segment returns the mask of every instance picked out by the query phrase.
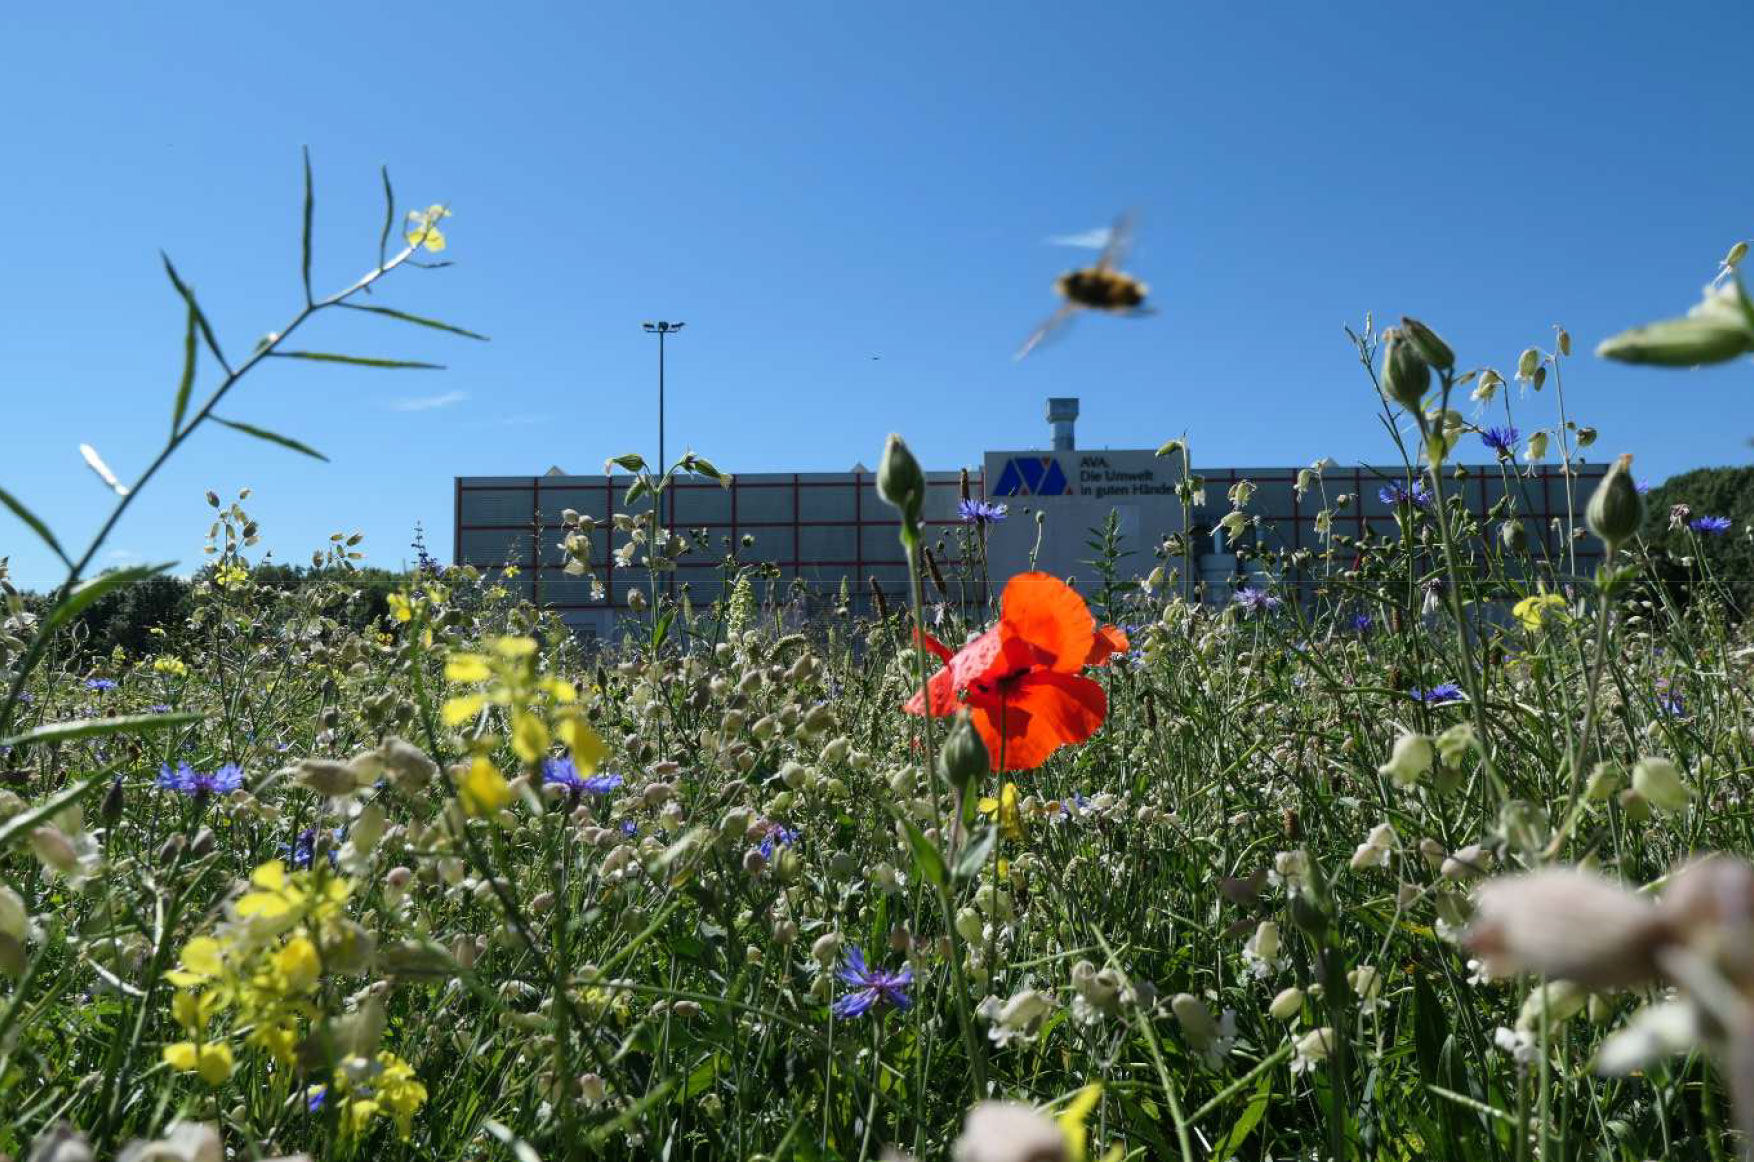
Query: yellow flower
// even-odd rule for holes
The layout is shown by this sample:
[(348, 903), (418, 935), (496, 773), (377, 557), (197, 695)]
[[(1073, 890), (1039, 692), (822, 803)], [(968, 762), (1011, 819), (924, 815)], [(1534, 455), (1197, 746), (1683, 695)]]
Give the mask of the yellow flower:
[(1005, 783), (999, 798), (983, 797), (977, 807), (982, 814), (996, 814), (1001, 836), (1009, 840), (1020, 841), (1024, 838), (1023, 819), (1019, 807), (1017, 786), (1013, 783)]
[(538, 715), (523, 711), (514, 711), (512, 715), (512, 748), (517, 755), (524, 763), (534, 763), (544, 755), (550, 742), (550, 734), (547, 726)]
[(596, 773), (607, 754), (608, 748), (604, 741), (577, 710), (563, 713), (555, 722), (555, 733), (569, 749), (576, 769), (581, 778), (588, 778)]
[(491, 639), (489, 645), (496, 654), (511, 661), (531, 657), (537, 652), (538, 644), (534, 639), (524, 636), (510, 636)]
[(187, 675), (188, 669), (185, 663), (176, 657), (168, 655), (162, 655), (154, 660), (152, 668), (155, 672), (175, 677), (183, 677)]
[(442, 719), (446, 726), (455, 727), (476, 717), (486, 704), (486, 697), (480, 694), (472, 694), (448, 699), (444, 704), (442, 710)]
[(1568, 602), (1562, 596), (1555, 594), (1540, 594), (1523, 598), (1513, 606), (1513, 615), (1530, 632), (1539, 631), (1549, 610), (1559, 617), (1563, 617), (1568, 607)]
[(459, 798), (466, 813), (473, 817), (483, 817), (498, 811), (510, 804), (513, 794), (508, 783), (491, 761), (483, 756), (476, 756), (471, 763), (469, 771), (463, 776), (458, 789)]
[(1057, 1119), (1059, 1127), (1066, 1140), (1067, 1155), (1071, 1162), (1086, 1162), (1088, 1147), (1088, 1132), (1085, 1122), (1098, 1103), (1102, 1092), (1101, 1083), (1093, 1083), (1081, 1088)]
[(234, 1062), (230, 1047), (222, 1043), (198, 1044), (190, 1040), (166, 1045), (162, 1052), (164, 1062), (177, 1072), (196, 1072), (208, 1086), (216, 1087), (224, 1083), (232, 1072)]
[(446, 247), (445, 235), (437, 228), (437, 222), (452, 215), (444, 205), (434, 204), (424, 211), (410, 211), (408, 215), (408, 228), (405, 234), (406, 240), (411, 247), (423, 246), (430, 252), (442, 252)]
[(247, 587), (250, 575), (247, 569), (235, 563), (221, 565), (215, 569), (212, 578), (214, 585), (223, 590), (239, 589)]
[(387, 599), (388, 606), (395, 620), (399, 622), (407, 622), (411, 620), (413, 615), (412, 605), (408, 598), (400, 593), (391, 593)]
[(310, 939), (300, 936), (288, 942), (273, 958), (274, 969), (282, 978), (286, 991), (303, 992), (314, 986), (320, 976), (322, 967), (316, 946)]
[(459, 683), (470, 683), (484, 681), (491, 676), (488, 659), (481, 655), (470, 653), (453, 654), (447, 661), (445, 673), (448, 681)]

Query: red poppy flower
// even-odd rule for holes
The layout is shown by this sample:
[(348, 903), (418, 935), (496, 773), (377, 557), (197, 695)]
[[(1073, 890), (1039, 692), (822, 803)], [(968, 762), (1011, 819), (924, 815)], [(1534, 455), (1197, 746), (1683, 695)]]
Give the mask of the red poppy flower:
[[(1101, 685), (1079, 673), (1086, 665), (1103, 665), (1112, 654), (1128, 649), (1127, 636), (1114, 626), (1097, 627), (1082, 598), (1057, 577), (1035, 571), (1012, 577), (1002, 596), (1000, 621), (955, 653), (922, 631), (919, 639), (946, 664), (927, 683), (933, 717), (950, 716), (960, 704), (967, 706), (990, 754), (994, 770), (1027, 770), (1040, 766), (1060, 746), (1089, 739), (1106, 717), (1106, 695)], [(903, 708), (911, 714), (926, 713), (925, 693), (916, 693)]]

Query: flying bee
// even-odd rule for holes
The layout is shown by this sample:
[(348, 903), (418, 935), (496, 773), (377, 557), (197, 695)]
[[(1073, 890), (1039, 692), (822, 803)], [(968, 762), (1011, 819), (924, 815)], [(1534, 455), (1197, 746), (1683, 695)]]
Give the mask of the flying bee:
[(1069, 322), (1079, 310), (1095, 310), (1135, 317), (1153, 314), (1153, 310), (1143, 305), (1149, 289), (1144, 282), (1118, 269), (1130, 246), (1132, 237), (1132, 215), (1124, 212), (1108, 232), (1101, 254), (1094, 265), (1063, 274), (1056, 280), (1055, 290), (1065, 301), (1027, 340), (1014, 358), (1021, 360), (1053, 332)]

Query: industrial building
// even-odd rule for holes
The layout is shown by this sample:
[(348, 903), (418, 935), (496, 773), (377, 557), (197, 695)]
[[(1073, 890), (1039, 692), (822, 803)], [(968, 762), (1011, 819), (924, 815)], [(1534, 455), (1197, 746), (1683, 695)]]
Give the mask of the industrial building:
[[(829, 596), (848, 585), (859, 608), (868, 608), (870, 578), (899, 599), (908, 577), (894, 514), (875, 492), (875, 473), (860, 464), (848, 472), (739, 473), (728, 488), (708, 480), (678, 479), (664, 495), (664, 524), (679, 533), (708, 535), (666, 580), (702, 607), (721, 596), (724, 546), (736, 545), (740, 561), (772, 564), (783, 580)], [(1089, 533), (1114, 514), (1128, 563), (1143, 575), (1158, 562), (1154, 552), (1166, 537), (1184, 532), (1184, 508), (1175, 488), (1185, 475), (1179, 451), (1160, 457), (1155, 449), (1077, 449), (1077, 399), (1048, 400), (1049, 448), (988, 451), (966, 477), (970, 496), (1008, 505), (1010, 518), (987, 528), (987, 571), (998, 581), (1030, 565), (1065, 577), (1089, 573)], [(633, 590), (650, 584), (644, 570), (616, 566), (609, 521), (634, 478), (627, 475), (569, 475), (556, 469), (539, 476), (458, 477), (455, 482), (454, 562), (492, 569), (515, 564), (519, 573), (508, 582), (588, 636), (609, 637)], [(1301, 496), (1297, 487), (1300, 468), (1195, 466), (1204, 483), (1204, 505), (1190, 509), (1195, 575), (1181, 579), (1192, 590), (1220, 601), (1257, 566), (1241, 560), (1216, 523), (1230, 509), (1225, 494), (1239, 481), (1255, 486), (1246, 512), (1260, 518), (1261, 549), (1324, 551), (1316, 527), (1318, 511), (1334, 508), (1333, 532), (1397, 536), (1393, 504), (1379, 493), (1406, 480), (1406, 467), (1327, 466)], [(1581, 523), (1582, 508), (1606, 466), (1574, 463), (1570, 480), (1559, 465), (1475, 465), (1451, 485), (1482, 518), (1509, 488), (1535, 547), (1560, 552), (1557, 528)], [(963, 523), (958, 512), (964, 473), (960, 470), (928, 472), (928, 544), (942, 542), (941, 567), (954, 572)], [(563, 572), (561, 513), (569, 508), (596, 521), (591, 554), (598, 586)], [(1598, 557), (1593, 540), (1576, 543), (1577, 571), (1586, 572)]]

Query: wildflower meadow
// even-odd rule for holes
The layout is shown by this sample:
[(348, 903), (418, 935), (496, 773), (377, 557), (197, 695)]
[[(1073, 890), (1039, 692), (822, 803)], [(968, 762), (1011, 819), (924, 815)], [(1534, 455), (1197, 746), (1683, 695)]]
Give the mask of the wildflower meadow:
[[(112, 508), (82, 539), (33, 516), (30, 481), (5, 480), (6, 540), (35, 538), (66, 568), (62, 583), (33, 594), (6, 584), (0, 650), (0, 1155), (37, 1162), (258, 1159), (904, 1158), (999, 1162), (1147, 1159), (1731, 1159), (1754, 1141), (1754, 637), (1718, 551), (1750, 535), (1711, 495), (1646, 495), (1635, 473), (1636, 432), (1604, 450), (1587, 424), (1589, 358), (1559, 329), (1498, 370), (1445, 343), (1440, 319), (1355, 326), (1356, 389), (1333, 405), (1381, 418), (1396, 536), (1359, 539), (1337, 518), (1358, 503), (1311, 464), (1296, 482), (1324, 548), (1284, 554), (1257, 537), (1251, 583), (1226, 593), (1195, 586), (1173, 537), (1150, 560), (1122, 556), (1098, 527), (1079, 583), (1042, 572), (986, 577), (981, 539), (1021, 510), (967, 495), (953, 529), (923, 525), (924, 475), (903, 437), (872, 433), (870, 452), (913, 579), (864, 614), (850, 594), (788, 586), (739, 545), (671, 537), (655, 503), (677, 479), (729, 480), (734, 449), (657, 464), (617, 455), (632, 481), (608, 533), (645, 591), (613, 639), (589, 645), (505, 584), (516, 570), (422, 563), (408, 573), (370, 572), (372, 546), (339, 532), (293, 580), (263, 562), (249, 495), (207, 495), (213, 518), (185, 607), (141, 628), (141, 646), (105, 645), (93, 615), (164, 578), (166, 566), (95, 569), (111, 533), (169, 459), (223, 425), (270, 456), (318, 453), (248, 420), (252, 370), (275, 361), (398, 367), (324, 348), (324, 320), (341, 314), (472, 344), (476, 332), (393, 306), (405, 280), (436, 277), (469, 236), (441, 203), (407, 212), (384, 176), (384, 223), (358, 279), (329, 294), (311, 283), (315, 186), (305, 165), (301, 307), (250, 348), (235, 345), (169, 258), (164, 270), (185, 322), (166, 435), (130, 481), (82, 449)], [(1599, 356), (1672, 367), (1727, 361), (1754, 351), (1754, 310), (1737, 274), (1738, 246), (1695, 311), (1606, 340)], [(1529, 538), (1514, 495), (1484, 520), (1462, 503), (1456, 464), (1488, 460), (1512, 482), (1531, 462), (1613, 465), (1551, 537)], [(1258, 525), (1249, 487), (1207, 490), (1188, 438), (1165, 444), (1188, 464), (1176, 500), (1228, 529)], [(697, 603), (666, 570), (685, 551), (720, 561), (725, 597)], [(588, 577), (590, 530), (573, 513), (561, 551)], [(1605, 556), (1599, 571), (1575, 565), (1586, 540)]]

